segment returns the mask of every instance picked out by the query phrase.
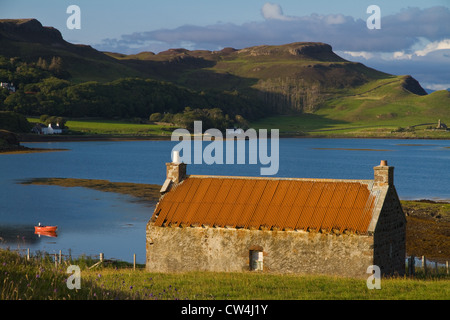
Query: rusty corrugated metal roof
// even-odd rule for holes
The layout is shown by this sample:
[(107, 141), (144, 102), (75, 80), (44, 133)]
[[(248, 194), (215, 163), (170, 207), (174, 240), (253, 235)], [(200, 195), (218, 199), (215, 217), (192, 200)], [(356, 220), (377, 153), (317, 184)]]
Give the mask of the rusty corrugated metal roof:
[(326, 232), (347, 230), (359, 233), (366, 233), (374, 211), (376, 195), (370, 190), (371, 186), (367, 181), (349, 180), (301, 179), (200, 176), (190, 176), (162, 197), (155, 210), (153, 221), (156, 226), (195, 226), (224, 227), (258, 229), (262, 228), (269, 229), (275, 228), (279, 230), (312, 230)]

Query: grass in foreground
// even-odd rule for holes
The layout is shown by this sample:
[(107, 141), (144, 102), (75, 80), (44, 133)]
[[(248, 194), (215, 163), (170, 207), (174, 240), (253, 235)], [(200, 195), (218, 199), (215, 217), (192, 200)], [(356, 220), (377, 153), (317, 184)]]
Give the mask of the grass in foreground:
[[(111, 267), (87, 268), (95, 261), (67, 261), (56, 267), (49, 257), (42, 257), (28, 261), (16, 253), (0, 249), (0, 299), (5, 300), (31, 299), (46, 300), (115, 300), (120, 299), (149, 300), (259, 300), (346, 299), (425, 299), (442, 300), (450, 298), (450, 277), (444, 274), (423, 276), (418, 270), (416, 279), (403, 278), (389, 279), (381, 279), (381, 290), (369, 290), (366, 285), (366, 279), (356, 279), (327, 276), (295, 275), (282, 275), (250, 272), (234, 273), (193, 272), (181, 273), (153, 273), (140, 269), (133, 269), (116, 265)], [(69, 264), (79, 265), (81, 269), (81, 289), (68, 290), (66, 283), (69, 276), (66, 271)]]

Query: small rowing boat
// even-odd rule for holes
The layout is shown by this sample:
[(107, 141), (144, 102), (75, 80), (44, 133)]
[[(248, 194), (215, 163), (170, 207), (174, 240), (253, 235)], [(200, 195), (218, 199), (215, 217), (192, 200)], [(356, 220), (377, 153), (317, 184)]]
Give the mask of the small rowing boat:
[(44, 226), (39, 224), (38, 226), (35, 226), (35, 232), (55, 232), (57, 228), (57, 226)]

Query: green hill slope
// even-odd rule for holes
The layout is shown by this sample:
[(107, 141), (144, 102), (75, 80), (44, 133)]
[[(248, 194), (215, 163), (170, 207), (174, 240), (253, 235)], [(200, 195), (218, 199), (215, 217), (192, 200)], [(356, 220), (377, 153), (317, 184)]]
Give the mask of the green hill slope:
[(24, 61), (31, 62), (36, 62), (40, 57), (49, 61), (55, 56), (62, 58), (65, 69), (69, 72), (73, 81), (79, 82), (95, 80), (96, 81), (108, 81), (126, 76), (142, 76), (137, 70), (124, 66), (115, 59), (86, 45), (77, 45), (67, 42), (63, 39), (61, 34), (57, 29), (50, 27), (44, 27), (37, 19), (4, 19), (0, 21), (0, 55), (10, 58), (18, 57)]

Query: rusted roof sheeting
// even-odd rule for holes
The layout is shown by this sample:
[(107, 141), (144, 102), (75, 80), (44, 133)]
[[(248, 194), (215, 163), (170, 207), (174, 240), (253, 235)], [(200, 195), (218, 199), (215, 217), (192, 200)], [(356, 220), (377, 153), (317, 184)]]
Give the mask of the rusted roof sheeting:
[(298, 229), (330, 232), (334, 230), (342, 231), (347, 230), (359, 233), (366, 233), (372, 217), (375, 203), (375, 196), (371, 191), (367, 183), (347, 180), (268, 179), (221, 177), (195, 176), (186, 179), (163, 197), (155, 210), (154, 222), (156, 226), (196, 226), (227, 227), (257, 229), (261, 228), (287, 230)]

